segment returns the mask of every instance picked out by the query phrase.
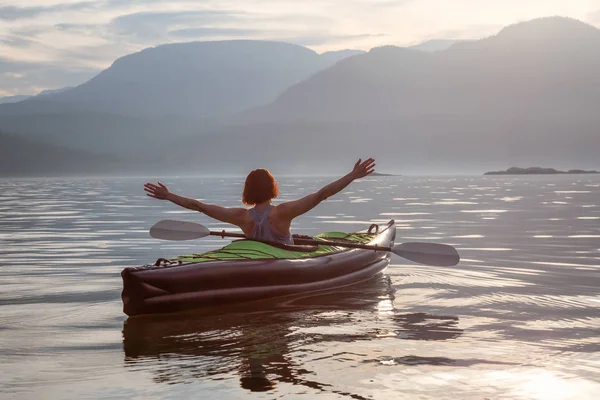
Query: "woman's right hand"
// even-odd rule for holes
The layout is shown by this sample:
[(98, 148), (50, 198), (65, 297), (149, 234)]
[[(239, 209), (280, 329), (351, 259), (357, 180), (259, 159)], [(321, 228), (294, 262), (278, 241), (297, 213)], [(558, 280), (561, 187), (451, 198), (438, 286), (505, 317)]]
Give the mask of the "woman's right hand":
[(351, 173), (353, 179), (357, 179), (365, 177), (374, 172), (375, 162), (374, 158), (369, 158), (362, 163), (360, 158), (356, 163)]
[(162, 200), (166, 200), (170, 192), (169, 192), (168, 188), (159, 181), (157, 185), (150, 183), (146, 183), (144, 186), (144, 190), (146, 191), (148, 196), (151, 197)]

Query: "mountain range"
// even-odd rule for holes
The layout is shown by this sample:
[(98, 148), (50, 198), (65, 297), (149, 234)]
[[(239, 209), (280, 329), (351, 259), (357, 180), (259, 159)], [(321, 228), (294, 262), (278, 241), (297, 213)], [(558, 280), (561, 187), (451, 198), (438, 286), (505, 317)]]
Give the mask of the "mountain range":
[(50, 176), (63, 174), (78, 175), (96, 174), (100, 173), (111, 174), (122, 173), (124, 168), (129, 167), (115, 156), (100, 155), (89, 152), (77, 151), (57, 146), (34, 142), (20, 136), (0, 132), (0, 177), (7, 176), (21, 176), (25, 175)]
[(10, 96), (0, 97), (0, 104), (14, 103), (22, 101), (27, 99), (31, 97), (32, 96), (24, 95), (13, 95), (15, 96)]
[(506, 27), (493, 37), (472, 41), (435, 41), (411, 48), (385, 46), (365, 52), (347, 51), (319, 54), (299, 46), (274, 42), (240, 41), (204, 42), (163, 45), (124, 57), (91, 80), (73, 89), (11, 104), (0, 104), (0, 128), (30, 138), (86, 151), (109, 153), (136, 163), (151, 154), (166, 169), (188, 172), (209, 166), (223, 172), (265, 165), (286, 172), (338, 172), (340, 162), (364, 155), (376, 156), (387, 171), (401, 173), (476, 172), (518, 164), (544, 164), (559, 168), (598, 168), (600, 83), (600, 29), (572, 19), (555, 17), (535, 20)]
[(233, 40), (229, 41), (178, 43), (158, 46), (119, 58), (109, 67), (90, 80), (74, 88), (43, 97), (37, 96), (5, 109), (0, 109), (0, 115), (29, 115), (48, 112), (57, 113), (100, 113), (133, 117), (154, 117), (173, 116), (195, 118), (212, 118), (229, 114), (272, 101), (285, 89), (334, 64), (341, 59), (363, 52), (349, 50), (319, 54), (301, 46), (277, 42)]
[(504, 29), (495, 36), (474, 42), (458, 42), (446, 50), (429, 53), (391, 46), (376, 48), (362, 56), (349, 58), (287, 90), (275, 101), (258, 112), (254, 110), (249, 113), (254, 120), (361, 121), (399, 120), (423, 116), (471, 116), (495, 118), (527, 118), (546, 119), (558, 116), (595, 117), (600, 98), (600, 30), (577, 21), (566, 19), (545, 19), (514, 25)]
[(16, 95), (10, 96), (0, 97), (0, 104), (15, 103), (19, 102), (36, 97), (44, 96), (58, 93), (72, 89), (69, 87), (64, 87), (64, 88), (44, 90), (33, 96), (29, 95)]
[(113, 65), (82, 85), (43, 96), (36, 96), (17, 103), (0, 105), (0, 129), (45, 142), (82, 150), (116, 154), (129, 159), (146, 153), (147, 148), (139, 144), (151, 142), (157, 150), (172, 144), (172, 135), (191, 135), (214, 124), (215, 119), (272, 101), (287, 88), (347, 57), (363, 53), (357, 50), (344, 50), (320, 54), (298, 45), (274, 42), (233, 40), (229, 41), (181, 43), (157, 46), (117, 59)]

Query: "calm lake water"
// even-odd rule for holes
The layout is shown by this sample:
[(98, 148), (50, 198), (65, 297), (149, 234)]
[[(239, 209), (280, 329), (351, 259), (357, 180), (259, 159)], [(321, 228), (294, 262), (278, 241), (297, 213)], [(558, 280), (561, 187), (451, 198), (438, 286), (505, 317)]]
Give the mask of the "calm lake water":
[[(164, 257), (218, 248), (228, 241), (210, 238), (187, 242), (161, 242), (148, 237), (148, 229), (156, 221), (167, 218), (200, 222), (214, 229), (230, 229), (205, 217), (144, 196), (142, 178), (38, 179), (0, 179), (0, 397), (8, 399), (227, 399), (232, 398), (415, 399), (598, 399), (600, 395), (600, 176), (418, 178), (414, 177), (380, 177), (364, 179), (294, 222), (294, 233), (311, 234), (333, 230), (355, 231), (394, 218), (398, 225), (397, 243), (416, 240), (453, 244), (463, 257), (459, 266), (448, 268), (420, 266), (394, 256), (384, 275), (364, 284), (335, 291), (246, 306), (191, 313), (181, 317), (126, 318), (121, 309), (121, 269)], [(231, 178), (163, 178), (172, 191), (229, 206), (238, 206), (243, 180)], [(283, 199), (296, 198), (329, 181), (322, 178), (282, 178)]]

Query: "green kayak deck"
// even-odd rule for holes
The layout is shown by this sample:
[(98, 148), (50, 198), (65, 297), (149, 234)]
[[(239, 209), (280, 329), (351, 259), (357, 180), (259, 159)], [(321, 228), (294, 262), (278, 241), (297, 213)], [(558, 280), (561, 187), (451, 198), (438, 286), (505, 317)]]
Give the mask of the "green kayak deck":
[[(347, 250), (347, 248), (327, 245), (318, 245), (316, 250), (311, 252), (287, 250), (282, 248), (275, 247), (261, 242), (250, 240), (238, 240), (220, 249), (197, 254), (184, 255), (172, 259), (172, 261), (179, 261), (187, 263), (199, 263), (213, 261), (249, 260), (256, 259), (291, 259), (312, 258)], [(317, 240), (321, 239), (328, 240), (346, 241), (354, 243), (367, 243), (377, 236), (376, 234), (362, 233), (330, 232), (325, 232), (314, 237), (313, 239)]]

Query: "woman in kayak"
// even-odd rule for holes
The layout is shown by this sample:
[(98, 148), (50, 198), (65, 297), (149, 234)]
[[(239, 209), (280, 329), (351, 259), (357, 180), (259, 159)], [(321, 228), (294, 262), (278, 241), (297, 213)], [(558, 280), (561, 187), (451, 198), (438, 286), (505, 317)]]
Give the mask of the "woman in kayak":
[(151, 183), (145, 183), (144, 189), (150, 197), (162, 200), (168, 200), (182, 207), (204, 213), (208, 216), (223, 222), (237, 225), (248, 238), (263, 241), (269, 241), (287, 244), (294, 244), (290, 228), (293, 219), (309, 211), (326, 199), (340, 192), (356, 179), (362, 178), (374, 172), (375, 161), (372, 157), (363, 162), (359, 159), (350, 173), (315, 192), (297, 200), (285, 202), (278, 205), (272, 205), (271, 201), (279, 194), (277, 183), (269, 171), (265, 169), (257, 169), (250, 172), (246, 179), (242, 196), (242, 203), (254, 207), (250, 209), (244, 208), (229, 208), (205, 203), (170, 192), (167, 187), (160, 182), (156, 185)]

